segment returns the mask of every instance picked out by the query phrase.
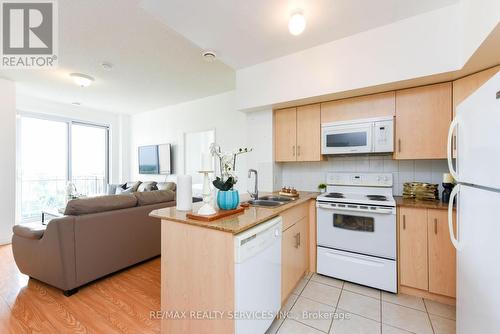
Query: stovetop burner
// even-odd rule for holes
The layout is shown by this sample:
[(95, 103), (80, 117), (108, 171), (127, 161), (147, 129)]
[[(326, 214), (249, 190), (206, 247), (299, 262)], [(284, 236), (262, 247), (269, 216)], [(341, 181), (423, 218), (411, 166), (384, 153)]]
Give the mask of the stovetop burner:
[(344, 198), (344, 194), (335, 192), (333, 193), (329, 193), (324, 197), (333, 198)]
[(387, 197), (382, 195), (366, 195), (367, 198), (371, 200), (380, 201), (387, 201)]

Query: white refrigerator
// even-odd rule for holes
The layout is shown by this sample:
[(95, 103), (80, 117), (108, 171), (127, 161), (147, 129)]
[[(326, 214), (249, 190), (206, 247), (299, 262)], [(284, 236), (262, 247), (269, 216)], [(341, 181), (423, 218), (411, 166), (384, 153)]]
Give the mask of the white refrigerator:
[[(450, 201), (449, 216), (450, 237), (457, 251), (457, 334), (479, 333), (484, 334), (500, 334), (500, 71), (472, 95), (458, 106), (456, 116), (451, 125), (448, 137), (448, 165), (458, 184), (453, 190)], [(451, 141), (454, 130), (457, 137), (457, 157), (454, 170), (451, 154)], [(452, 204), (455, 197), (457, 198), (457, 230), (455, 235), (452, 226)]]

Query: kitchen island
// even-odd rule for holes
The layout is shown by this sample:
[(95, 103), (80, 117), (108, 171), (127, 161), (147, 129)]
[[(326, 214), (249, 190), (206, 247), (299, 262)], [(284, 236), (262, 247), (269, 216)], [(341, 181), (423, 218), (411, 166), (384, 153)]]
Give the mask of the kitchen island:
[[(155, 316), (162, 318), (162, 333), (208, 333), (233, 334), (235, 330), (234, 320), (235, 290), (235, 271), (234, 236), (279, 216), (283, 218), (282, 257), (282, 283), (281, 300), (284, 301), (307, 271), (314, 271), (315, 263), (315, 219), (315, 200), (317, 193), (301, 192), (299, 198), (284, 205), (272, 208), (251, 206), (242, 213), (209, 222), (200, 221), (187, 218), (185, 211), (179, 211), (173, 207), (153, 211), (150, 215), (162, 220), (161, 240), (162, 244), (161, 273), (161, 312)], [(194, 203), (192, 212), (196, 212), (203, 203)]]

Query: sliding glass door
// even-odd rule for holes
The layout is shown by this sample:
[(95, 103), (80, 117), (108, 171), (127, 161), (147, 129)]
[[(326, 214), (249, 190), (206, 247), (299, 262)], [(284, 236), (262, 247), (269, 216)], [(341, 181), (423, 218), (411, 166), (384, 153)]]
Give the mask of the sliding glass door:
[(63, 208), (66, 203), (66, 191), (68, 182), (71, 182), (79, 195), (90, 196), (104, 194), (109, 176), (109, 129), (105, 126), (100, 126), (67, 120), (51, 119), (43, 119), (34, 117), (24, 116), (20, 119), (19, 151), (20, 155), (20, 216), (21, 223), (40, 219), (42, 210)]
[(88, 196), (103, 194), (105, 191), (107, 183), (108, 165), (108, 129), (104, 127), (78, 123), (73, 123), (71, 127), (71, 180), (79, 193)]

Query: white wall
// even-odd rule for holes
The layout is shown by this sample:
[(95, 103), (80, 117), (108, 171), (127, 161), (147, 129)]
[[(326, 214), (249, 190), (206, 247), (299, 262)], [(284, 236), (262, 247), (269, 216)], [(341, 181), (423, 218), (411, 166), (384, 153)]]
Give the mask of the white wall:
[(282, 163), (282, 181), (284, 186), (292, 186), (302, 190), (317, 191), (318, 184), (326, 182), (326, 172), (377, 172), (392, 173), (394, 182), (393, 189), (393, 195), (402, 195), (403, 185), (406, 182), (411, 182), (415, 181), (439, 184), (439, 194), (442, 190), (442, 174), (448, 172), (447, 160), (393, 160), (391, 156), (384, 156), (374, 155), (372, 156), (364, 156), (328, 157), (328, 161), (304, 163)]
[(460, 8), (461, 28), (460, 32), (462, 44), (462, 62), (464, 65), (488, 35), (500, 22), (500, 0), (461, 0), (459, 4)]
[[(184, 173), (183, 137), (186, 132), (191, 132), (215, 129), (216, 142), (220, 145), (223, 151), (232, 151), (238, 148), (247, 146), (246, 123), (246, 114), (236, 111), (234, 91), (208, 97), (131, 116), (131, 133), (130, 168), (133, 180), (149, 180), (164, 181), (167, 177), (156, 175), (139, 175), (138, 170), (138, 160), (137, 147), (144, 145), (169, 143), (173, 144), (173, 155), (174, 175), (167, 178), (175, 181), (175, 175)], [(239, 155), (236, 168), (239, 181), (235, 187), (242, 192), (247, 192), (247, 159), (246, 155)]]
[(2, 181), (2, 190), (0, 193), (0, 210), (2, 217), (0, 220), (0, 244), (10, 243), (12, 234), (12, 227), (15, 223), (15, 208), (16, 189), (15, 180), (16, 156), (15, 152), (16, 132), (16, 107), (15, 86), (14, 82), (0, 79), (0, 177)]
[(458, 6), (450, 6), (406, 19), (384, 26), (282, 57), (239, 70), (236, 75), (237, 97), (237, 109), (248, 110), (280, 103), (378, 85), (456, 70), (463, 65), (461, 61), (460, 37), (457, 32), (460, 25)]
[(275, 184), (280, 183), (280, 168), (278, 164), (274, 163), (273, 153), (274, 149), (273, 136), (273, 113), (271, 109), (246, 113), (246, 126), (247, 142), (249, 147), (253, 147), (253, 151), (249, 154), (247, 162), (248, 168), (256, 169), (259, 174), (259, 191), (271, 191), (276, 190)]
[(116, 114), (88, 108), (81, 106), (74, 106), (28, 96), (17, 95), (17, 109), (19, 113), (31, 113), (55, 116), (86, 122), (109, 126), (110, 130), (110, 183), (117, 183), (128, 180), (130, 176), (129, 163), (130, 165), (128, 154), (130, 150), (128, 136), (129, 138), (130, 116), (125, 114)]

